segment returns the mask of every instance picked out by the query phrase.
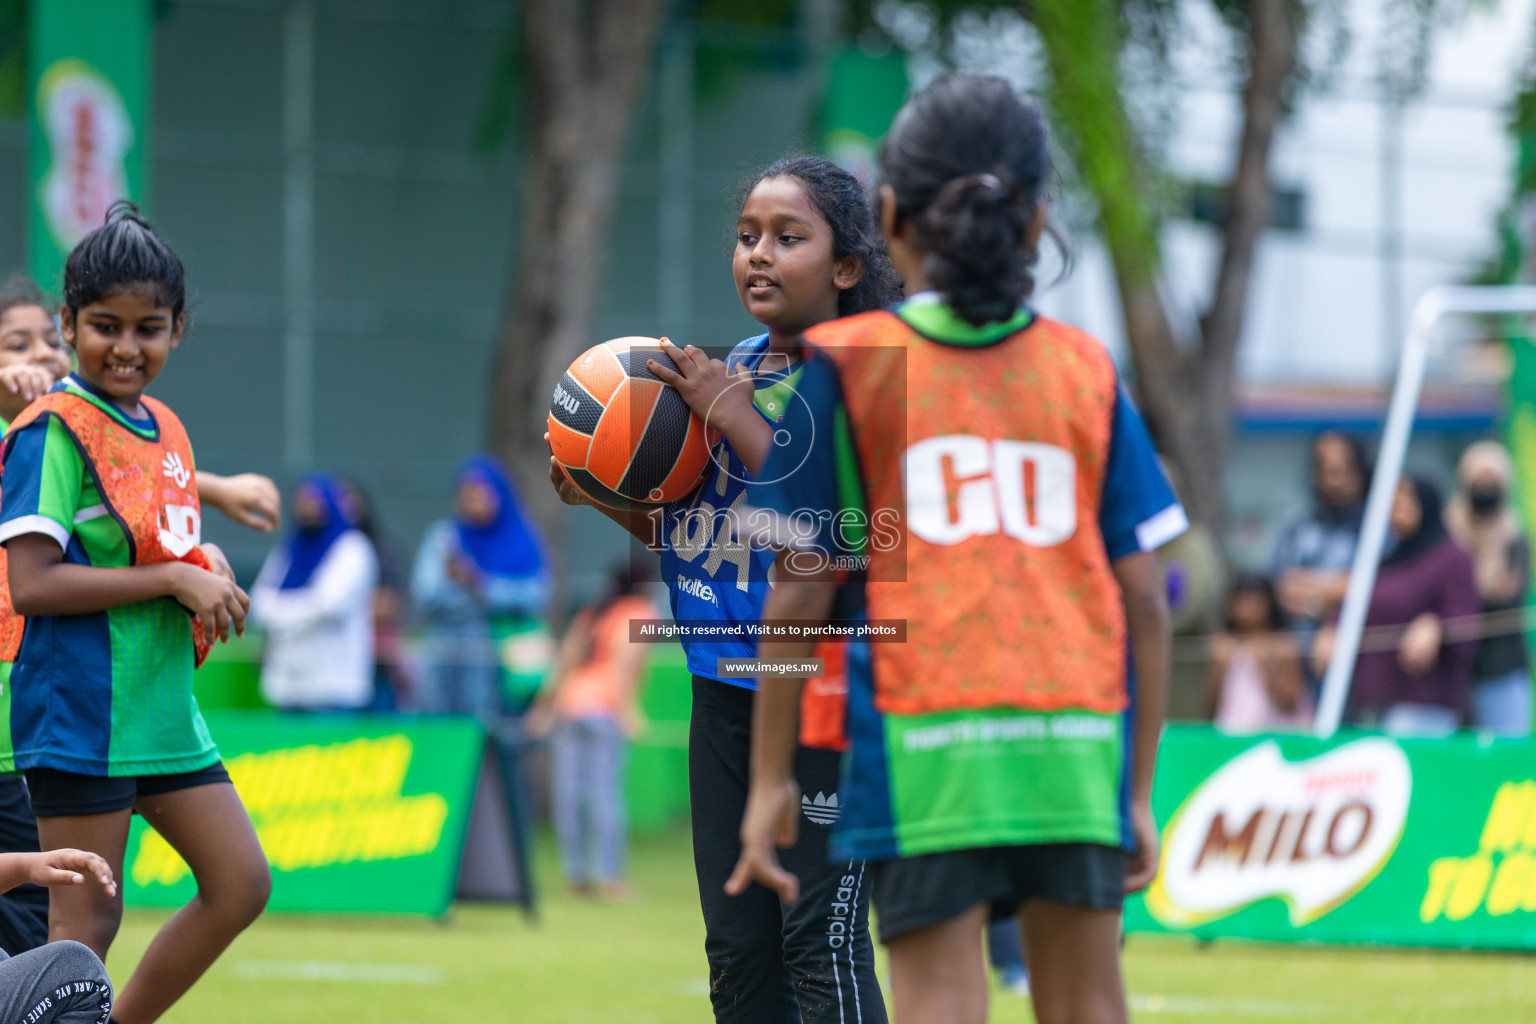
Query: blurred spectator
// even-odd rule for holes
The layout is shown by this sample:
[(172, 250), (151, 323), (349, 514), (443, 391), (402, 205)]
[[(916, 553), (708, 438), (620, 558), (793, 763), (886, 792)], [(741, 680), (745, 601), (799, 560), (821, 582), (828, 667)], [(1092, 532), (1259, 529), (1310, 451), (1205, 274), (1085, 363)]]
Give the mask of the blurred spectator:
[(639, 732), (638, 686), (648, 645), (629, 640), (630, 620), (657, 618), (655, 606), (621, 567), (612, 573), (607, 596), (575, 615), (562, 643), (554, 685), (542, 694), (529, 716), (528, 731), (537, 734), (552, 729), (552, 814), (567, 878), (577, 892), (589, 893), (595, 880), (605, 897), (622, 897), (626, 819), (623, 797), (623, 772), (627, 740)]
[(342, 483), (330, 474), (315, 473), (300, 481), (290, 501), (294, 531), (268, 556), (251, 592), (251, 619), (268, 633), (261, 682), (264, 698), (278, 708), (310, 710), (362, 709), (372, 697), (373, 653), (371, 597), (379, 569), (372, 544), (350, 521)]
[[(1447, 735), (1459, 727), (1467, 701), (1476, 641), (1446, 641), (1445, 622), (1477, 615), (1480, 607), (1471, 559), (1450, 539), (1443, 524), (1441, 499), (1435, 486), (1423, 478), (1411, 477), (1401, 480), (1391, 510), (1390, 524), (1396, 542), (1381, 562), (1366, 619), (1366, 629), (1349, 698), (1353, 719), (1398, 735)], [(1321, 673), (1332, 650), (1332, 627), (1320, 634), (1313, 651), (1314, 668)], [(1384, 632), (1396, 638), (1393, 644), (1373, 643)]]
[(353, 480), (342, 477), (341, 481), (350, 519), (372, 544), (378, 564), (378, 577), (371, 601), (374, 645), (373, 693), (367, 709), (382, 712), (395, 711), (410, 701), (410, 681), (403, 655), (401, 639), (406, 609), (406, 581), (403, 560), (393, 542), (377, 525), (371, 500), (365, 491)]
[(1281, 608), (1292, 625), (1310, 631), (1331, 616), (1341, 605), (1360, 530), (1369, 473), (1363, 447), (1357, 439), (1332, 430), (1316, 437), (1312, 449), (1313, 507), (1282, 530), (1272, 562), (1272, 574)]
[(1474, 662), (1471, 701), (1473, 727), (1507, 737), (1529, 735), (1532, 722), (1532, 688), (1523, 618), (1529, 584), (1531, 550), (1511, 505), (1513, 469), (1508, 451), (1495, 441), (1484, 441), (1467, 448), (1458, 467), (1459, 490), (1448, 505), (1445, 522), (1454, 540), (1471, 556), (1478, 593), (1490, 635), (1481, 640)]
[(1208, 708), (1218, 729), (1234, 734), (1303, 727), (1310, 723), (1314, 707), (1305, 683), (1299, 649), (1294, 638), (1285, 629), (1284, 618), (1271, 581), (1262, 575), (1246, 574), (1236, 580), (1225, 602), (1226, 629), (1212, 639), (1207, 681)]
[(501, 648), (515, 644), (516, 637), (535, 625), (545, 603), (548, 586), (542, 540), (517, 497), (505, 469), (490, 456), (477, 456), (463, 463), (456, 477), (455, 516), (430, 525), (415, 560), (411, 590), (425, 636), (421, 648), (422, 668), (417, 697), (418, 709), (431, 713), (471, 713), (490, 723), (503, 712)]

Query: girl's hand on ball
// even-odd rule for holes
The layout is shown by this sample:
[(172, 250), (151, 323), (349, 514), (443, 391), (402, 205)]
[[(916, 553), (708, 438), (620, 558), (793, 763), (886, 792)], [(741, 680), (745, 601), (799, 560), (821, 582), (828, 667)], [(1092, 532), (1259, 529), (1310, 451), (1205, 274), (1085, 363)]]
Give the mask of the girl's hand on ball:
[[(551, 449), (549, 472), (551, 482), (562, 502), (569, 505), (591, 505), (595, 503), (570, 482), (562, 470), (558, 461), (554, 456)], [(547, 446), (551, 445), (549, 435), (547, 431), (543, 436)]]
[(705, 421), (706, 425), (722, 433), (729, 433), (732, 425), (741, 422), (742, 415), (751, 415), (754, 386), (752, 372), (745, 368), (734, 374), (730, 373), (722, 360), (709, 358), (702, 350), (690, 345), (682, 350), (666, 339), (661, 339), (662, 348), (678, 366), (676, 371), (652, 359), (646, 365), (660, 379), (676, 389), (690, 408)]
[(201, 621), (209, 640), (228, 641), (232, 631), (236, 636), (243, 636), (246, 616), (250, 604), (248, 595), (232, 581), (218, 574), (187, 563), (172, 562), (166, 564), (167, 571), (174, 574), (170, 595), (190, 611)]
[(231, 583), (237, 583), (236, 577), (222, 549), (213, 543), (205, 543), (200, 545), (214, 572), (226, 579)]

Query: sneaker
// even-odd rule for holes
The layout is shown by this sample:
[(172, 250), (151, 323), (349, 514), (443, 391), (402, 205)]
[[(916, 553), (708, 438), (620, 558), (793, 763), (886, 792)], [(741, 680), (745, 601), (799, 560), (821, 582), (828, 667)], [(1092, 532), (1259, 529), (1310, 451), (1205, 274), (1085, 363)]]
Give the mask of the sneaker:
[(1026, 997), (1030, 995), (1030, 986), (1027, 970), (1022, 966), (1014, 965), (999, 971), (999, 984), (1005, 990), (1016, 995)]

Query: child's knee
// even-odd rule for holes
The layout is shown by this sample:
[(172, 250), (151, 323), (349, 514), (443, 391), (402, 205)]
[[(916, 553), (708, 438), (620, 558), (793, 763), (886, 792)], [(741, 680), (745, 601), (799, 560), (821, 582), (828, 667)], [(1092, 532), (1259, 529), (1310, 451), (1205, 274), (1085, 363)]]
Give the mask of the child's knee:
[(258, 858), (250, 864), (220, 880), (216, 888), (205, 889), (200, 894), (205, 904), (211, 908), (234, 930), (242, 930), (256, 920), (266, 908), (272, 890), (272, 879), (269, 866), (263, 858)]
[(238, 910), (242, 928), (255, 921), (266, 909), (271, 894), (273, 882), (270, 867), (262, 857), (247, 870), (240, 886), (240, 894)]
[(49, 942), (67, 942), (84, 945), (93, 955), (104, 955), (115, 939), (121, 923), (122, 907), (116, 900), (103, 899), (69, 906), (56, 907), (50, 916)]
[(67, 939), (48, 944), (47, 949), (51, 952), (53, 962), (62, 973), (73, 978), (106, 982), (107, 976), (105, 968), (101, 960), (90, 947), (81, 942)]

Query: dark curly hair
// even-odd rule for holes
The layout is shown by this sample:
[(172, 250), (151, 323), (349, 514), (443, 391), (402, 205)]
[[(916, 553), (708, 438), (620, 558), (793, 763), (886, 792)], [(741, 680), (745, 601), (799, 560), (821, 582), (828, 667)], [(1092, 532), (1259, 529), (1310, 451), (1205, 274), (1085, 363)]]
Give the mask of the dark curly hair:
[(146, 289), (151, 291), (157, 304), (171, 308), (174, 316), (180, 316), (185, 306), (184, 270), (180, 258), (141, 215), (137, 206), (128, 200), (118, 200), (110, 206), (104, 224), (87, 234), (67, 256), (64, 274), (64, 303), (73, 312), (118, 292)]
[(784, 177), (793, 178), (801, 184), (808, 200), (831, 228), (834, 260), (855, 255), (863, 264), (863, 274), (858, 283), (840, 293), (838, 300), (838, 316), (846, 316), (886, 308), (900, 301), (903, 296), (902, 283), (892, 264), (874, 218), (868, 194), (856, 176), (833, 162), (814, 156), (795, 156), (775, 161), (750, 178), (736, 197), (739, 211), (752, 191), (762, 181)]
[(880, 185), (889, 185), (895, 194), (897, 222), (909, 221), (915, 226), (918, 242), (927, 254), (925, 270), (932, 283), (961, 317), (975, 326), (1010, 318), (1033, 290), (1038, 248), (1027, 242), (1051, 172), (1048, 125), (1038, 105), (1021, 97), (1000, 77), (951, 72), (938, 78), (904, 106), (879, 149)]

